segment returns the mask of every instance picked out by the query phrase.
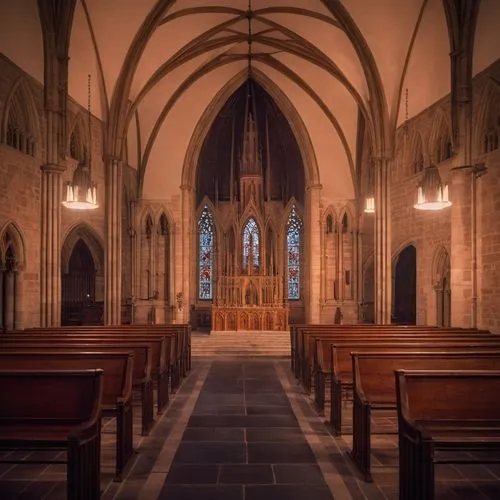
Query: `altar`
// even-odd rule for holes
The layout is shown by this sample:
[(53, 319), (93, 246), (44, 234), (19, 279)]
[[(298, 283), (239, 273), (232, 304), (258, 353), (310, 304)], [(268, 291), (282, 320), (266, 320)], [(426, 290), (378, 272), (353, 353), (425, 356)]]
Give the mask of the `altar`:
[(284, 331), (288, 329), (288, 308), (282, 297), (282, 280), (277, 276), (251, 275), (243, 275), (239, 276), (224, 276), (216, 281), (216, 294), (212, 309), (212, 331), (247, 331), (251, 330)]

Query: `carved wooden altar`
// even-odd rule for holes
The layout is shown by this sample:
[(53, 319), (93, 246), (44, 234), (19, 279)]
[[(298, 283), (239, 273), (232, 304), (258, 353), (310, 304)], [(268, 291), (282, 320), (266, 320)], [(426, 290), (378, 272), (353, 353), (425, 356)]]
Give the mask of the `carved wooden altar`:
[(216, 331), (271, 330), (283, 331), (288, 329), (288, 308), (282, 297), (282, 278), (275, 276), (251, 275), (242, 275), (238, 276), (223, 276), (216, 281), (216, 295), (212, 310), (212, 329)]

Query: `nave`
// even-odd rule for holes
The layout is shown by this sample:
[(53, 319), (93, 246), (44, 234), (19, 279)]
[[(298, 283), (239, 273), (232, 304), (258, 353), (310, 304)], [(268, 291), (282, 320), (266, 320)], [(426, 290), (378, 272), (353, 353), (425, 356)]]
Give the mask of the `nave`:
[[(112, 499), (239, 500), (267, 499), (280, 500), (325, 499), (394, 500), (398, 498), (397, 449), (397, 435), (374, 435), (373, 470), (373, 483), (364, 482), (348, 456), (353, 437), (348, 433), (334, 439), (313, 406), (312, 401), (292, 375), (289, 359), (255, 358), (193, 358), (192, 369), (171, 401), (167, 411), (158, 419), (149, 436), (140, 436), (140, 414), (138, 406), (134, 408), (134, 447), (137, 452), (123, 482), (113, 482), (113, 453), (114, 419), (105, 419), (103, 423), (103, 444), (101, 470), (102, 500)], [(0, 491), (2, 500), (41, 499), (53, 500), (66, 498), (64, 465), (24, 465), (0, 464)], [(442, 465), (437, 468), (436, 499), (499, 499), (500, 469), (498, 465)], [(380, 432), (390, 432), (395, 417), (383, 415), (375, 422)]]

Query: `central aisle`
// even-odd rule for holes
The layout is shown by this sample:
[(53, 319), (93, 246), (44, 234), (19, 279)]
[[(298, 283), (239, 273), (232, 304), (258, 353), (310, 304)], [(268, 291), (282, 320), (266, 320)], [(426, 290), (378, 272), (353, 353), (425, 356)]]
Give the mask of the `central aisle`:
[(329, 500), (333, 497), (317, 464), (315, 456), (306, 440), (280, 381), (273, 361), (216, 361), (212, 363), (181, 438), (159, 497), (161, 499), (192, 500), (300, 500), (304, 499)]

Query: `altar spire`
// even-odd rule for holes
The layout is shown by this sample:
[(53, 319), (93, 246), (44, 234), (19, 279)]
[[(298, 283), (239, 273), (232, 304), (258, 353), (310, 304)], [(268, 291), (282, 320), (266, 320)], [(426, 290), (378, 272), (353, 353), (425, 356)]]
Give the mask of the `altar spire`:
[(241, 167), (240, 171), (241, 175), (261, 175), (261, 164), (259, 152), (258, 135), (255, 117), (255, 104), (252, 89), (252, 85), (251, 80), (248, 80), (248, 90), (245, 109), (245, 118), (241, 162)]

